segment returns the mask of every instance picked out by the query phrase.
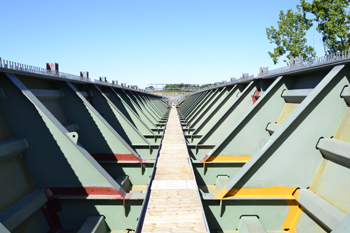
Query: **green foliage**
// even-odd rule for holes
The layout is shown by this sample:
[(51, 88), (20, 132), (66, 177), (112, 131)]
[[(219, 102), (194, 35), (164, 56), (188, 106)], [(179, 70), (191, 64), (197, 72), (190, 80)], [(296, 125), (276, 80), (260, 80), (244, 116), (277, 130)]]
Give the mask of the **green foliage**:
[(313, 47), (306, 45), (307, 41), (305, 37), (307, 30), (312, 27), (312, 20), (306, 19), (304, 14), (302, 14), (300, 6), (297, 6), (298, 10), (297, 13), (290, 9), (285, 14), (282, 10), (280, 12), (278, 24), (278, 28), (273, 27), (269, 28), (266, 28), (266, 33), (270, 43), (275, 43), (277, 47), (275, 48), (273, 52), (268, 52), (270, 56), (273, 60), (274, 64), (278, 64), (278, 58), (286, 54), (288, 59), (282, 60), (288, 64), (291, 57), (297, 57), (302, 56), (305, 61), (311, 58), (315, 57), (316, 54)]
[[(164, 87), (164, 89), (177, 89), (175, 90), (180, 89), (184, 87), (185, 87), (185, 84), (183, 83), (179, 84), (166, 84)], [(186, 86), (189, 86), (188, 83)]]
[(305, 0), (301, 0), (301, 7), (304, 13), (309, 13), (313, 14), (314, 18), (317, 23), (317, 31), (322, 34), (322, 40), (324, 44), (325, 54), (330, 53), (334, 53), (338, 51), (342, 51), (348, 49), (350, 44), (350, 39), (349, 24), (350, 16), (346, 9), (350, 4), (350, 0), (314, 0), (310, 3), (306, 2)]
[(169, 91), (181, 92), (186, 91), (184, 92), (189, 91), (189, 92), (197, 90), (199, 87), (199, 85), (195, 84), (187, 84), (181, 83), (179, 84), (166, 84), (163, 89)]
[(214, 84), (204, 84), (200, 86), (200, 90), (201, 89), (205, 88), (212, 85)]
[[(199, 89), (203, 89), (204, 88), (213, 85), (211, 84), (204, 84), (200, 86), (196, 84), (187, 84), (182, 83), (178, 84), (168, 84), (164, 85), (163, 89), (164, 91), (177, 92), (189, 92), (197, 90), (199, 87)], [(145, 90), (150, 91), (156, 91), (154, 87), (153, 86), (149, 86), (145, 88)]]

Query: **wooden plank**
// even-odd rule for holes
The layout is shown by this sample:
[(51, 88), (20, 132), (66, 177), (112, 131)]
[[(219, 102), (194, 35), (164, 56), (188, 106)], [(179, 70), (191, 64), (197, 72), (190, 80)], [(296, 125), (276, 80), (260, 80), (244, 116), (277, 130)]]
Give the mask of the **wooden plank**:
[(175, 174), (169, 173), (159, 173), (155, 175), (155, 180), (187, 180), (192, 179), (194, 178), (192, 174), (184, 173)]
[(188, 163), (189, 157), (184, 139), (182, 130), (176, 110), (172, 107), (166, 128), (159, 157), (157, 163), (156, 172), (151, 189), (150, 197), (144, 222), (142, 232), (206, 232), (201, 205), (197, 193), (197, 187), (192, 170)]

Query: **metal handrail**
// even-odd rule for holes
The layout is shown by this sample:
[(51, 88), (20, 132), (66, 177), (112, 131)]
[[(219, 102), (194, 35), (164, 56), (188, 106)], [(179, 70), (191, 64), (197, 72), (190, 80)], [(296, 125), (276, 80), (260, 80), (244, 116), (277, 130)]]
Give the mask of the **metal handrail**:
[(74, 80), (80, 80), (87, 81), (91, 82), (92, 81), (88, 78), (62, 72), (57, 72), (53, 70), (49, 70), (42, 68), (24, 64), (6, 60), (2, 60), (0, 57), (0, 68), (15, 70), (32, 73), (35, 74), (47, 75), (62, 78)]
[(248, 77), (242, 77), (238, 79), (234, 78), (231, 78), (231, 80), (227, 82), (215, 85), (210, 86), (199, 90), (192, 94), (212, 89), (243, 82), (267, 76), (274, 75), (278, 75), (287, 72), (300, 69), (316, 66), (323, 65), (329, 63), (335, 62), (336, 61), (349, 60), (350, 58), (350, 48), (349, 50), (341, 51), (335, 53), (320, 57), (315, 57), (314, 59), (306, 60), (308, 61), (297, 62), (293, 64), (275, 69), (271, 70), (263, 69), (265, 71), (262, 73), (260, 73), (255, 77), (252, 75)]
[[(195, 93), (220, 87), (227, 86), (228, 84), (232, 84), (247, 81), (258, 78), (270, 75), (279, 74), (290, 71), (310, 67), (326, 64), (332, 62), (341, 60), (350, 59), (350, 50), (345, 51), (337, 52), (336, 53), (300, 62), (286, 66), (271, 70), (264, 70), (264, 72), (258, 74), (257, 77), (254, 77), (254, 75), (246, 76), (239, 78), (240, 79), (232, 78), (229, 82), (224, 81), (221, 83), (217, 83), (211, 86), (198, 90), (193, 93)], [(148, 91), (132, 88), (125, 85), (120, 85), (102, 81), (100, 80), (95, 80), (93, 81), (89, 78), (71, 74), (61, 72), (57, 72), (53, 70), (48, 70), (44, 68), (37, 67), (28, 65), (6, 60), (2, 60), (0, 57), (0, 68), (15, 70), (37, 74), (46, 75), (61, 78), (98, 83), (113, 86), (130, 90), (135, 90), (144, 92), (149, 93)]]
[(98, 80), (93, 81), (89, 78), (62, 72), (57, 72), (54, 70), (47, 70), (47, 69), (29, 65), (24, 64), (7, 60), (3, 60), (0, 56), (0, 68), (19, 71), (26, 72), (34, 74), (46, 75), (54, 77), (67, 79), (72, 80), (76, 80), (94, 83), (104, 84), (109, 86), (123, 88), (129, 90), (134, 90), (154, 95), (154, 94), (147, 92), (149, 91), (142, 90), (138, 88), (134, 88), (107, 82)]
[(339, 51), (335, 53), (320, 57), (315, 57), (314, 59), (310, 59), (306, 61), (300, 62), (295, 63), (297, 64), (290, 64), (290, 65), (271, 70), (266, 71), (268, 72), (259, 73), (256, 77), (261, 77), (269, 75), (278, 74), (285, 72), (299, 69), (309, 67), (320, 65), (336, 61), (348, 59), (350, 58), (350, 54), (348, 50), (344, 51)]

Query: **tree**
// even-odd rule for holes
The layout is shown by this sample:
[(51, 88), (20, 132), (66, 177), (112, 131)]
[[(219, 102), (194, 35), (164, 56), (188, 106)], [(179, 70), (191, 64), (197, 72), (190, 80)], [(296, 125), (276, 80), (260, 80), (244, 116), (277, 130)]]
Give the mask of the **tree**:
[(210, 83), (208, 84), (204, 84), (200, 86), (200, 89), (206, 88), (207, 87), (212, 85), (214, 85)]
[(156, 89), (152, 86), (149, 86), (144, 89), (146, 90), (154, 90)]
[(316, 56), (316, 54), (313, 47), (306, 45), (307, 41), (305, 37), (307, 30), (312, 27), (312, 20), (306, 19), (305, 14), (301, 11), (301, 7), (297, 6), (298, 11), (295, 12), (291, 9), (287, 10), (287, 14), (280, 10), (278, 25), (278, 30), (272, 26), (271, 28), (266, 28), (266, 33), (270, 43), (275, 43), (277, 46), (273, 52), (268, 52), (270, 56), (273, 60), (274, 64), (278, 64), (278, 58), (286, 54), (288, 59), (282, 60), (288, 64), (291, 57), (297, 57), (302, 56), (304, 60), (308, 60)]
[(337, 53), (335, 52), (349, 49), (350, 42), (350, 38), (349, 25), (350, 15), (346, 12), (346, 8), (350, 5), (350, 0), (314, 0), (310, 3), (306, 2), (305, 0), (301, 0), (301, 6), (304, 13), (311, 13), (315, 17), (314, 19), (317, 23), (317, 31), (322, 34), (322, 39), (324, 46), (325, 54), (330, 53)]

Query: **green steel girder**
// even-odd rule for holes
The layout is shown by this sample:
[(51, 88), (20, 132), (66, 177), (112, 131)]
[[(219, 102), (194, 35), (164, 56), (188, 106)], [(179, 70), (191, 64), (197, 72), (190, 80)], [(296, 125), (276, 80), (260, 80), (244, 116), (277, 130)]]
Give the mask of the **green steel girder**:
[[(80, 143), (84, 137), (83, 133), (87, 129), (84, 125), (84, 121), (89, 122), (89, 118), (93, 119), (93, 124), (89, 124), (86, 133), (91, 135), (94, 140), (91, 144), (98, 143), (103, 147), (103, 143), (96, 142), (98, 134), (92, 127), (95, 123), (106, 141), (113, 140), (113, 144), (109, 144), (110, 149), (122, 149), (119, 144), (116, 148), (116, 139), (123, 140), (114, 130), (104, 118), (99, 114), (76, 88), (80, 85), (41, 79), (23, 77), (19, 79), (11, 74), (0, 74), (0, 85), (1, 89), (0, 104), (0, 111), (2, 115), (0, 122), (0, 177), (12, 177), (4, 184), (1, 178), (0, 187), (10, 191), (0, 195), (0, 230), (6, 232), (45, 232), (62, 229), (58, 225), (54, 226), (47, 223), (44, 208), (52, 208), (47, 206), (53, 198), (59, 198), (59, 202), (62, 209), (58, 214), (60, 223), (64, 229), (78, 230), (82, 223), (81, 219), (86, 219), (91, 215), (104, 215), (109, 228), (115, 231), (122, 231), (128, 228), (132, 229), (136, 227), (137, 219), (143, 200), (144, 193), (127, 193), (114, 178), (128, 173), (133, 185), (147, 185), (153, 168), (153, 162), (144, 164), (140, 167), (140, 163), (106, 163), (98, 164), (86, 150), (88, 140)], [(103, 93), (96, 87), (90, 86), (94, 93), (96, 103), (103, 105), (99, 110), (106, 110), (108, 102)], [(80, 216), (74, 215), (67, 219), (74, 211), (71, 207), (65, 206), (65, 202), (80, 203), (82, 212)], [(119, 111), (114, 111), (128, 126), (125, 130), (127, 135), (131, 135), (130, 130), (138, 131)], [(35, 193), (35, 188), (39, 188), (44, 197), (40, 203), (31, 198)], [(99, 196), (100, 189), (112, 190), (111, 196), (105, 195)], [(7, 135), (13, 135), (17, 139), (5, 140)], [(16, 222), (15, 226), (10, 224), (14, 218)], [(49, 193), (42, 193), (49, 187)], [(97, 191), (95, 196), (91, 193), (83, 193)], [(79, 111), (74, 119), (75, 110)], [(106, 208), (100, 208), (102, 202)], [(146, 145), (148, 150), (149, 143), (141, 143)], [(143, 139), (142, 134), (137, 135)], [(109, 105), (110, 110), (114, 105)]]
[[(349, 166), (346, 158), (350, 158), (350, 154), (340, 156), (341, 150), (331, 148), (340, 148), (336, 139), (328, 139), (342, 130), (345, 121), (349, 119), (347, 102), (341, 97), (345, 87), (350, 84), (350, 67), (337, 66), (325, 76), (325, 71), (312, 74), (316, 78), (312, 77), (308, 80), (309, 84), (305, 85), (306, 80), (310, 74), (305, 74), (294, 82), (290, 82), (293, 78), (283, 80), (289, 89), (304, 87), (309, 88), (316, 83), (316, 87), (307, 96), (293, 112), (256, 152), (253, 156), (228, 182), (219, 192), (211, 193), (207, 191), (202, 193), (209, 224), (211, 229), (215, 229), (229, 231), (237, 228), (240, 216), (245, 215), (258, 215), (261, 223), (267, 231), (283, 230), (290, 212), (293, 205), (302, 207), (300, 214), (293, 227), (298, 232), (328, 232), (336, 228), (350, 211), (350, 205), (347, 194), (350, 190), (350, 186), (344, 184), (349, 183)], [(242, 190), (263, 190), (267, 188), (288, 189), (301, 189), (284, 196), (274, 196), (272, 192), (255, 196), (235, 196), (235, 192)], [(255, 108), (263, 102), (265, 107), (268, 102), (266, 97), (275, 92), (280, 92), (280, 88), (277, 88), (284, 78), (279, 78), (257, 102)], [(328, 138), (326, 142), (337, 147), (331, 146), (327, 148), (320, 137)], [(341, 144), (350, 148), (350, 140)], [(199, 177), (197, 172), (197, 179), (202, 180), (204, 176)], [(333, 151), (327, 153), (323, 150)], [(263, 211), (258, 210), (261, 206)], [(327, 154), (332, 152), (332, 156)]]
[[(256, 117), (255, 121), (251, 121), (254, 125), (247, 129), (247, 133), (242, 135), (245, 140), (244, 145), (238, 145), (243, 146), (247, 145), (247, 139), (250, 143), (256, 134), (256, 124), (260, 122), (266, 126), (267, 123), (265, 119), (259, 117), (264, 116), (269, 119), (273, 119), (273, 115), (277, 119), (282, 109), (284, 102), (280, 97), (280, 94), (285, 87), (285, 85), (279, 86), (280, 92), (275, 89), (271, 91), (268, 89), (264, 95), (260, 100), (264, 99), (268, 103), (270, 107), (266, 106), (265, 102), (260, 105), (258, 101), (253, 105), (251, 98), (256, 89), (256, 85), (252, 82), (242, 93), (239, 97), (213, 126), (202, 136), (197, 143), (197, 145), (215, 145), (215, 148), (205, 154), (198, 152), (198, 158), (203, 158), (203, 156), (209, 156), (214, 155), (213, 153), (219, 146), (223, 147), (231, 146), (231, 141), (234, 136), (231, 132), (239, 126), (247, 128), (248, 127), (247, 122), (251, 119), (246, 115), (251, 112), (247, 110), (256, 109), (258, 110), (263, 109), (259, 106), (264, 105), (264, 114), (254, 116)], [(248, 150), (240, 150), (239, 154), (228, 152), (230, 156), (251, 156), (253, 152), (249, 152), (249, 148)], [(270, 136), (263, 126), (262, 128), (262, 135), (257, 135), (256, 137), (259, 141), (265, 137)], [(269, 93), (274, 96), (273, 101), (268, 101), (270, 98)], [(282, 78), (277, 78), (275, 82), (276, 84)], [(276, 87), (272, 83), (271, 87)], [(255, 111), (250, 114), (255, 115)], [(254, 147), (250, 150), (256, 150)], [(255, 144), (251, 143), (255, 146)]]
[(148, 137), (153, 137), (160, 138), (162, 134), (155, 134), (151, 128), (149, 128), (153, 126), (152, 123), (147, 121), (148, 120), (146, 117), (146, 123), (133, 109), (133, 108), (128, 105), (114, 90), (114, 89), (107, 87), (100, 87), (101, 90), (105, 93), (109, 95), (109, 97), (108, 97), (112, 102), (133, 125), (147, 138)]
[[(92, 157), (86, 150), (76, 144), (73, 136), (77, 137), (77, 134), (70, 134), (62, 125), (30, 91), (17, 77), (11, 74), (7, 74), (7, 77), (1, 77), (0, 82), (2, 87), (6, 89), (6, 97), (1, 102), (0, 110), (11, 132), (25, 137), (31, 146), (23, 159), (34, 185), (38, 188), (55, 187), (74, 187), (89, 186), (112, 187), (118, 191), (123, 197), (127, 194), (116, 181), (112, 179), (109, 175)], [(15, 103), (20, 104), (21, 108), (15, 108), (11, 107)], [(24, 114), (27, 117), (23, 120)]]
[(182, 112), (180, 108), (179, 114), (180, 116), (180, 120), (184, 122), (187, 122), (187, 115), (191, 114), (191, 113), (195, 107), (196, 108), (201, 101), (202, 100), (201, 97), (204, 98), (208, 94), (206, 91), (195, 96), (194, 97), (193, 101), (185, 103), (188, 106), (185, 106), (183, 111)]
[(139, 94), (138, 93), (134, 93), (135, 100), (136, 99), (138, 99), (138, 101), (148, 108), (150, 111), (154, 113), (154, 115), (155, 115), (160, 118), (162, 117), (162, 115), (155, 105), (150, 102), (147, 98), (145, 98)]
[(151, 98), (148, 96), (144, 95), (140, 93), (137, 93), (138, 97), (139, 95), (141, 99), (147, 103), (149, 103), (150, 107), (157, 111), (161, 118), (165, 117), (167, 116), (169, 112), (168, 105), (163, 102), (159, 99), (155, 98)]
[(195, 102), (193, 106), (189, 108), (186, 114), (184, 114), (185, 119), (188, 120), (196, 113), (207, 100), (216, 90), (212, 90), (208, 92), (203, 96), (203, 98), (198, 99), (197, 102)]
[(6, 229), (12, 232), (22, 224), (36, 212), (42, 208), (48, 201), (44, 189), (38, 189), (33, 192), (10, 207), (0, 213), (0, 221)]
[[(106, 100), (99, 91), (97, 87), (92, 86), (83, 88), (84, 93), (88, 92), (94, 100), (90, 102), (96, 107), (96, 111), (90, 104), (74, 86), (68, 83), (68, 85), (73, 90), (71, 90), (64, 85), (55, 85), (62, 90), (67, 98), (65, 98), (60, 102), (66, 115), (67, 120), (72, 123), (73, 122), (79, 124), (79, 131), (80, 135), (79, 140), (81, 143), (98, 161), (103, 162), (106, 156), (111, 157), (107, 160), (111, 163), (115, 160), (119, 163), (127, 162), (128, 163), (132, 162), (137, 163), (141, 162), (144, 163), (148, 160), (153, 160), (158, 149), (158, 145), (152, 144), (133, 128), (122, 115), (119, 115), (119, 121), (117, 122), (114, 114), (118, 114), (118, 112), (111, 109)], [(108, 120), (117, 125), (114, 125), (117, 131), (109, 124)], [(121, 120), (124, 120), (124, 122), (123, 128), (119, 125)], [(120, 135), (121, 132), (128, 141), (125, 141)], [(115, 165), (115, 169), (120, 170), (120, 165)], [(132, 154), (136, 159), (129, 159)], [(107, 117), (107, 120), (100, 115), (102, 114)], [(88, 111), (84, 109), (83, 105), (85, 106)], [(118, 159), (113, 159), (114, 156)], [(139, 170), (138, 174), (142, 173)]]
[(144, 111), (140, 108), (138, 104), (133, 101), (123, 90), (112, 90), (115, 91), (123, 100), (123, 101), (131, 107), (135, 113), (137, 113), (140, 118), (144, 121), (151, 127), (153, 127), (152, 130), (155, 130), (157, 131), (162, 128), (157, 126), (158, 122), (148, 111)]
[[(270, 136), (266, 129), (269, 122), (277, 122), (280, 118), (284, 118), (290, 116), (284, 110), (287, 100), (283, 97), (283, 93), (289, 92), (285, 90), (298, 90), (299, 92), (303, 91), (302, 87), (313, 88), (319, 83), (323, 76), (322, 74), (320, 75), (314, 75), (308, 78), (308, 84), (303, 78), (299, 78), (295, 76), (290, 76), (279, 78), (272, 84), (269, 89), (265, 91), (262, 97), (258, 99), (254, 105), (227, 134), (223, 137), (221, 141), (217, 143), (215, 148), (207, 156), (217, 156), (221, 155), (228, 156), (251, 156), (268, 140)], [(298, 105), (294, 101), (293, 105)]]
[(183, 99), (179, 102), (178, 101), (177, 106), (179, 114), (181, 114), (181, 112), (185, 111), (187, 105), (189, 104), (190, 100), (194, 100), (192, 99), (197, 98), (198, 95), (202, 94), (204, 93), (199, 93), (195, 94), (194, 94), (188, 97)]
[[(129, 139), (127, 142), (132, 145), (136, 144), (137, 145), (151, 144), (142, 134), (124, 115), (102, 91), (96, 86), (93, 88), (89, 88), (90, 92), (92, 92), (95, 96), (93, 101), (96, 102), (95, 106), (96, 110), (102, 113), (104, 118), (111, 124), (114, 129), (122, 129), (117, 131), (119, 135), (125, 134), (124, 140)], [(101, 97), (98, 99), (97, 97)], [(156, 141), (151, 142), (154, 143)], [(99, 102), (100, 99), (100, 104)]]
[[(141, 133), (123, 114), (113, 103), (107, 96), (108, 94), (103, 93), (96, 85), (93, 86), (91, 85), (86, 87), (85, 92), (89, 92), (89, 95), (92, 95), (92, 100), (95, 108), (103, 117), (117, 132), (130, 146), (137, 145), (150, 145), (156, 141), (151, 142), (146, 139)], [(79, 89), (82, 90), (82, 88)]]
[(148, 104), (154, 111), (158, 112), (159, 116), (160, 116), (161, 120), (166, 120), (170, 112), (168, 104), (163, 101), (163, 99), (154, 97), (154, 96), (147, 95), (143, 93), (135, 93), (136, 95), (140, 97), (141, 102), (143, 102), (148, 103)]
[(109, 228), (117, 232), (127, 232), (127, 229), (131, 230), (135, 229), (137, 222), (138, 215), (141, 209), (142, 204), (142, 200), (130, 200), (125, 202), (125, 208), (122, 200), (117, 200), (113, 201), (107, 200), (61, 200), (62, 211), (59, 212), (58, 215), (61, 221), (62, 225), (64, 229), (79, 229), (84, 222), (86, 218), (90, 216), (103, 215), (105, 216), (105, 220)]
[[(132, 112), (134, 114), (146, 124), (152, 131), (156, 131), (159, 135), (163, 130), (163, 129), (157, 127), (153, 121), (140, 109), (137, 107), (135, 107), (128, 97), (125, 96), (123, 92), (119, 91), (118, 92), (114, 89), (111, 88), (111, 90), (119, 99), (123, 104), (128, 111), (128, 112)], [(119, 106), (118, 107), (120, 110)]]
[(251, 95), (255, 92), (256, 86), (252, 81), (243, 91), (237, 99), (226, 109), (224, 113), (208, 130), (196, 143), (195, 141), (194, 147), (190, 148), (193, 156), (197, 159), (203, 159), (212, 149), (219, 141), (222, 137), (222, 135), (225, 135), (245, 113), (249, 109), (253, 106), (253, 101), (252, 103)]
[[(181, 119), (186, 130), (191, 160), (210, 230), (214, 232), (248, 232), (253, 229), (259, 232), (345, 232), (349, 225), (350, 204), (349, 199), (350, 185), (350, 65), (340, 65), (336, 67), (327, 64), (321, 67), (286, 72), (283, 77), (272, 76), (235, 84), (223, 85), (192, 94), (177, 102)], [(129, 188), (133, 185), (146, 186), (153, 171), (153, 163), (158, 147), (159, 140), (169, 113), (168, 107), (169, 103), (153, 95), (122, 88), (76, 80), (68, 83), (63, 78), (21, 74), (16, 75), (0, 73), (0, 188), (7, 191), (0, 193), (0, 232), (43, 232), (63, 230), (77, 231), (92, 216), (105, 216), (105, 227), (117, 232), (135, 229), (145, 194)], [(139, 161), (96, 161), (92, 155), (96, 151), (115, 154), (122, 153), (133, 154)], [(80, 188), (85, 194), (60, 194), (59, 189)], [(46, 214), (58, 210), (54, 214), (62, 226), (55, 225)], [(107, 189), (113, 191), (112, 195), (98, 193)], [(248, 161), (234, 160), (241, 157), (249, 157)]]
[(153, 113), (149, 108), (141, 103), (140, 102), (136, 97), (127, 91), (123, 90), (122, 91), (126, 97), (130, 99), (131, 103), (137, 108), (138, 108), (143, 112), (151, 119), (154, 124), (158, 125), (159, 123), (160, 118)]
[(138, 104), (138, 105), (143, 111), (147, 111), (151, 116), (159, 122), (162, 116), (145, 101), (142, 101), (137, 94), (137, 93), (134, 94), (130, 91), (124, 90), (124, 91), (134, 102)]
[[(281, 200), (268, 201), (252, 200), (232, 200), (224, 201), (220, 206), (220, 201), (216, 200), (202, 200), (209, 227), (211, 231), (215, 232), (238, 232), (234, 231), (239, 227), (239, 223), (242, 216), (258, 216), (264, 228), (272, 232), (283, 232), (282, 229), (283, 222), (286, 218), (288, 214), (289, 208), (285, 201)], [(221, 217), (219, 214), (221, 211), (223, 214)]]
[[(237, 134), (228, 133), (221, 141), (221, 142), (212, 147), (207, 146), (207, 152), (210, 148), (212, 150), (206, 155), (220, 158), (220, 156), (250, 156), (256, 152), (270, 136), (266, 130), (267, 121), (277, 121), (279, 115), (282, 115), (281, 110), (285, 104), (286, 100), (281, 97), (283, 93), (288, 93), (287, 89), (297, 88), (293, 91), (298, 90), (297, 93), (302, 93), (301, 89), (297, 89), (302, 87), (299, 84), (301, 79), (304, 86), (306, 82), (301, 76), (301, 78), (290, 76), (292, 77), (279, 78), (272, 84), (270, 89), (266, 90), (267, 85), (260, 89), (266, 89), (263, 95), (247, 113), (240, 120), (232, 130), (231, 132), (235, 132), (237, 129)], [(215, 165), (215, 161), (213, 161), (210, 171), (215, 173), (212, 175), (207, 175), (201, 178), (209, 183), (207, 184), (213, 184), (217, 175), (220, 174), (220, 169), (214, 169), (219, 165)], [(308, 83), (306, 87), (310, 88), (316, 86), (322, 76), (309, 77)], [(231, 162), (228, 158), (226, 164), (230, 163), (235, 164), (236, 169), (235, 173), (243, 166), (245, 162), (239, 161), (235, 161), (235, 157), (231, 157)], [(204, 167), (197, 166), (200, 173), (205, 175), (208, 169)], [(255, 124), (261, 120), (260, 126)], [(275, 104), (280, 98), (280, 104)], [(190, 148), (196, 149), (197, 148), (190, 145)], [(200, 147), (204, 150), (205, 144)], [(278, 88), (275, 86), (281, 86)], [(228, 173), (232, 176), (232, 173)], [(223, 162), (222, 160), (219, 164)]]
[(194, 97), (194, 101), (189, 102), (183, 107), (183, 111), (180, 107), (180, 112), (182, 119), (185, 119), (187, 115), (188, 114), (196, 107), (203, 98), (209, 94), (209, 92), (202, 92), (195, 96)]
[(227, 109), (226, 108), (238, 97), (239, 91), (239, 86), (235, 85), (229, 89), (225, 89), (225, 91), (216, 102), (212, 107), (212, 109), (206, 113), (206, 114), (202, 119), (197, 125), (196, 129), (193, 133), (194, 135), (197, 134), (201, 135), (204, 131), (205, 133), (206, 127), (207, 127), (211, 125), (210, 121), (216, 120), (222, 113), (222, 111)]
[(206, 107), (217, 94), (218, 96), (219, 90), (220, 89), (216, 89), (205, 98), (207, 99), (203, 99), (203, 102), (198, 105), (191, 113), (187, 118), (188, 125), (189, 124), (190, 124), (197, 118), (201, 111), (202, 111), (206, 109)]
[(206, 115), (208, 117), (203, 117), (203, 119), (193, 132), (192, 134), (187, 134), (188, 138), (190, 135), (190, 143), (195, 143), (195, 142), (202, 137), (203, 133), (207, 132), (214, 123), (218, 121), (218, 120), (233, 102), (238, 98), (239, 94), (243, 91), (246, 86), (247, 85), (243, 85), (239, 84), (232, 87), (230, 91), (225, 95), (217, 101), (217, 105), (214, 105), (212, 111), (208, 111)]
[(169, 110), (168, 108), (169, 106), (167, 102), (166, 103), (161, 100), (163, 99), (154, 98), (156, 97), (147, 96), (142, 93), (138, 93), (139, 96), (143, 97), (143, 98), (148, 100), (158, 111), (161, 115), (163, 115), (168, 114)]
[[(65, 94), (68, 98), (62, 99), (61, 104), (68, 119), (71, 123), (76, 122), (80, 127), (80, 139), (82, 144), (91, 154), (98, 153), (127, 154), (132, 154), (137, 158), (141, 159), (138, 154), (116, 131), (102, 116), (103, 113), (99, 113), (74, 86), (69, 83), (66, 84), (71, 88), (71, 90), (63, 85), (58, 86)], [(92, 94), (98, 95), (96, 92)], [(148, 143), (145, 140), (144, 143)], [(132, 142), (129, 137), (130, 142)]]
[(163, 115), (167, 115), (169, 111), (168, 106), (169, 108), (168, 103), (163, 102), (162, 99), (156, 98), (152, 96), (148, 96), (142, 93), (139, 93), (139, 95), (145, 97), (143, 98), (148, 98), (150, 101), (152, 103), (157, 107), (162, 114)]
[(139, 94), (140, 93), (135, 93), (135, 97), (136, 95), (140, 100), (140, 101), (144, 103), (148, 106), (149, 106), (150, 109), (155, 112), (160, 119), (162, 119), (162, 117), (163, 117), (165, 113), (160, 110), (156, 104), (147, 97)]
[(195, 128), (203, 122), (203, 121), (215, 107), (219, 104), (220, 100), (222, 100), (229, 91), (232, 88), (230, 87), (224, 87), (218, 92), (216, 96), (212, 98), (210, 102), (208, 102), (207, 106), (199, 113), (197, 114), (195, 119), (192, 120), (194, 121), (189, 121), (191, 125), (191, 128)]

